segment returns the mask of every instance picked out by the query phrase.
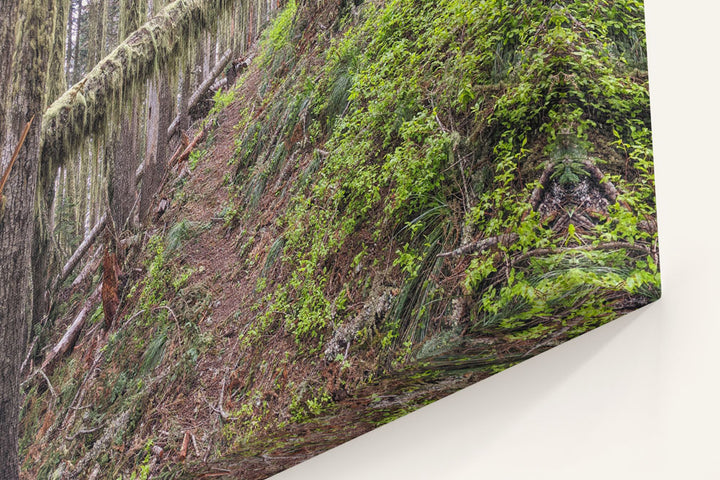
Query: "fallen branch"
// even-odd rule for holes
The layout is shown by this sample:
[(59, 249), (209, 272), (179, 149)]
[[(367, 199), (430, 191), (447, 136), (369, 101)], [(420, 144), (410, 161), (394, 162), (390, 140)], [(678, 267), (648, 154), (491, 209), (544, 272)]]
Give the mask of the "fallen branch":
[(38, 374), (42, 376), (46, 382), (53, 397), (53, 398), (57, 398), (57, 394), (45, 372), (40, 368), (36, 370), (25, 380), (21, 384), (21, 388), (22, 388), (31, 381), (34, 377), (38, 375)]
[(197, 445), (196, 439), (194, 435), (194, 434), (191, 433), (191, 436), (194, 449), (197, 458), (198, 457), (199, 459), (200, 455)]
[(633, 244), (626, 242), (618, 242), (611, 242), (601, 243), (597, 245), (584, 245), (573, 247), (549, 248), (545, 248), (532, 250), (520, 255), (512, 260), (513, 265), (519, 263), (531, 257), (559, 254), (562, 253), (587, 251), (606, 250), (619, 250), (621, 249), (635, 251), (649, 255), (653, 255), (651, 251), (648, 247), (638, 244)]
[(189, 445), (190, 437), (190, 432), (186, 431), (184, 435), (184, 437), (183, 441), (179, 455), (179, 461), (183, 461), (186, 459), (187, 455), (187, 450)]
[(491, 247), (498, 245), (507, 245), (513, 243), (519, 238), (518, 234), (512, 233), (507, 234), (503, 234), (493, 237), (491, 237), (470, 243), (455, 250), (438, 254), (437, 257), (454, 257), (472, 253), (489, 249)]
[(78, 436), (93, 433), (105, 427), (106, 426), (102, 425), (101, 426), (94, 428), (90, 429), (80, 430), (71, 436), (65, 436), (64, 439), (70, 442), (75, 440)]
[(13, 155), (7, 168), (6, 168), (1, 180), (0, 181), (0, 196), (1, 196), (5, 185), (9, 177), (10, 173), (28, 134), (32, 123), (34, 119), (34, 115), (26, 124), (20, 137), (18, 144), (15, 149)]
[(187, 147), (189, 145), (190, 141), (188, 137), (185, 132), (181, 132), (181, 141), (177, 148), (176, 149), (175, 153), (172, 155), (171, 159), (168, 163), (170, 164), (175, 158), (179, 157), (182, 153)]
[(175, 163), (180, 163), (186, 160), (189, 156), (193, 149), (205, 138), (206, 130), (203, 128), (181, 153), (176, 153), (170, 160), (168, 165), (171, 169)]
[(54, 389), (49, 379), (45, 373), (42, 368), (37, 370), (42, 376), (45, 380), (53, 397), (57, 399), (57, 394)]
[(107, 223), (108, 219), (108, 216), (106, 212), (101, 218), (66, 263), (61, 272), (52, 284), (51, 291), (55, 291), (68, 277), (95, 241), (100, 233)]
[(100, 258), (103, 252), (103, 248), (98, 248), (89, 261), (85, 265), (81, 271), (78, 275), (73, 281), (71, 285), (71, 290), (77, 287), (86, 281), (89, 276), (96, 271), (100, 264)]
[(101, 287), (99, 285), (88, 299), (83, 307), (78, 314), (61, 339), (49, 353), (42, 365), (41, 369), (45, 370), (49, 367), (59, 358), (67, 352), (75, 343), (81, 331), (84, 326), (88, 316), (100, 298)]
[(164, 309), (168, 311), (172, 316), (176, 324), (178, 330), (178, 334), (181, 335), (181, 329), (178, 318), (177, 317), (173, 310), (169, 307), (165, 305), (157, 305), (159, 306), (155, 306), (153, 310), (155, 311), (159, 309)]

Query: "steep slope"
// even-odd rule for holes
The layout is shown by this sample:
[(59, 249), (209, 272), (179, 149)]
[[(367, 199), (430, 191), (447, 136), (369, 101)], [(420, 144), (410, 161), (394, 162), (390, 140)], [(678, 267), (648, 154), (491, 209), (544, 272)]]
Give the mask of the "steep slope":
[[(190, 133), (206, 132), (206, 137), (168, 181), (162, 194), (171, 206), (123, 256), (128, 279), (115, 326), (106, 337), (90, 326), (72, 353), (42, 380), (38, 375), (26, 385), (22, 444), (27, 479), (60, 476), (189, 478), (224, 474), (231, 478), (263, 478), (543, 351), (659, 297), (659, 287), (642, 2), (526, 2), (515, 7), (492, 1), (446, 0), (435, 2), (291, 2), (265, 33), (251, 66), (229, 90), (217, 94), (212, 112)], [(100, 307), (89, 323), (103, 322)]]

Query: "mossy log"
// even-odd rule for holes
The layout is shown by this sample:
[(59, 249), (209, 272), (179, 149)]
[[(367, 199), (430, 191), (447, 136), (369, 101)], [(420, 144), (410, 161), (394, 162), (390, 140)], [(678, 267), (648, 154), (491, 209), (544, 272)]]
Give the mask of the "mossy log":
[(122, 106), (130, 97), (129, 93), (137, 88), (144, 87), (146, 80), (159, 69), (165, 68), (170, 61), (179, 57), (192, 39), (213, 24), (224, 10), (233, 5), (238, 0), (176, 0), (168, 5), (154, 17), (126, 38), (119, 46), (92, 69), (88, 74), (53, 103), (43, 117), (43, 138), (42, 161), (62, 162), (65, 157), (80, 145), (87, 135), (104, 132), (113, 114), (119, 115)]

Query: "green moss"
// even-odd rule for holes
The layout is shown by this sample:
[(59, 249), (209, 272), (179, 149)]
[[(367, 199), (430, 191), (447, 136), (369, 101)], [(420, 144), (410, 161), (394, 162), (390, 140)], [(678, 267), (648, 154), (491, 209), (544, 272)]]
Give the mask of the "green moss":
[[(66, 92), (50, 106), (43, 116), (43, 158), (47, 161), (54, 159), (62, 163), (66, 157), (76, 151), (90, 134), (104, 134), (110, 122), (119, 118), (123, 106), (133, 98), (135, 92), (145, 87), (145, 81), (160, 68), (171, 64), (177, 59), (187, 54), (187, 49), (181, 47), (195, 39), (218, 19), (235, 2), (227, 1), (202, 2), (198, 0), (176, 0), (165, 7), (161, 12), (146, 23), (117, 47), (87, 74), (83, 80)], [(132, 16), (125, 19), (126, 28), (131, 29), (138, 23), (137, 15), (139, 3), (133, 3)]]

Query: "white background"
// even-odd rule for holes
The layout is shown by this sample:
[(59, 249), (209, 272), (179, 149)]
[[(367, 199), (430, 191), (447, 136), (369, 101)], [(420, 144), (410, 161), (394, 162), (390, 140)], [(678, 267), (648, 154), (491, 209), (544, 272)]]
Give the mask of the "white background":
[(663, 296), (660, 301), (444, 399), (278, 475), (276, 480), (435, 479), (720, 479), (720, 229), (720, 156), (717, 149), (720, 144), (720, 41), (720, 7), (715, 1), (646, 0), (650, 82), (658, 200)]

